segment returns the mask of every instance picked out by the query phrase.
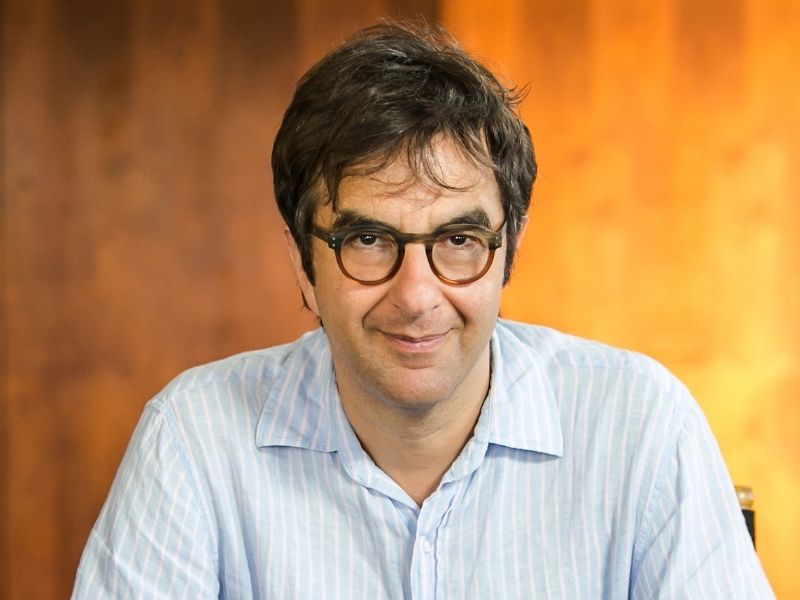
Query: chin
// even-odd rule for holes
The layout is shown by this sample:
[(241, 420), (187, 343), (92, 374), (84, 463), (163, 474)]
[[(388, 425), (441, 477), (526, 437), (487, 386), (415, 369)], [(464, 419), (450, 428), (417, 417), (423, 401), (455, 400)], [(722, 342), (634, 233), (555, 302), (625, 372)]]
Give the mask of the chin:
[[(434, 385), (426, 385), (418, 380), (426, 378), (424, 374), (418, 374), (413, 382), (394, 381), (393, 384), (380, 386), (375, 390), (376, 396), (382, 398), (385, 403), (410, 414), (424, 414), (446, 401), (452, 394), (445, 391), (446, 386), (442, 386), (440, 382)], [(436, 375), (428, 375), (432, 380)]]

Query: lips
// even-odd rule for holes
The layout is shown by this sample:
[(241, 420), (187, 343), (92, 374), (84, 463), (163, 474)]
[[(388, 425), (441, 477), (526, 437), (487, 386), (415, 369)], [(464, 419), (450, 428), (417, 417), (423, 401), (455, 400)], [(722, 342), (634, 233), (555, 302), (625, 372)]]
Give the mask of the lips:
[(422, 335), (410, 335), (402, 333), (396, 333), (382, 332), (392, 346), (402, 351), (412, 353), (430, 352), (439, 348), (446, 338), (449, 331), (442, 333)]

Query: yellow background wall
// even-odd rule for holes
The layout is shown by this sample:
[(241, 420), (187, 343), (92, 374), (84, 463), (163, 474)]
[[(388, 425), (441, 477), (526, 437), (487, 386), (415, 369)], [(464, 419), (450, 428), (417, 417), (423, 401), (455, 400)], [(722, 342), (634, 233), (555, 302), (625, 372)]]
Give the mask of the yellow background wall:
[(507, 317), (540, 323), (645, 352), (662, 361), (689, 385), (710, 421), (735, 482), (755, 488), (759, 555), (779, 598), (800, 598), (800, 507), (800, 176), (800, 3), (793, 0), (603, 0), (583, 1), (507, 0), (499, 6), (476, 0), (444, 1), (441, 18), (467, 47), (486, 57), (517, 84), (532, 84), (522, 112), (533, 133), (540, 168), (528, 233), (503, 309)]

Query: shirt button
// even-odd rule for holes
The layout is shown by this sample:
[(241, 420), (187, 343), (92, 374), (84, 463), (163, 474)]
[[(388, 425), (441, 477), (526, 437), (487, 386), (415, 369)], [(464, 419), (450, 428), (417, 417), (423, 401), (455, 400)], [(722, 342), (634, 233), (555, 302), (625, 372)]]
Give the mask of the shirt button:
[(429, 539), (425, 538), (423, 538), (422, 543), (422, 548), (424, 553), (428, 553), (432, 550), (432, 545)]

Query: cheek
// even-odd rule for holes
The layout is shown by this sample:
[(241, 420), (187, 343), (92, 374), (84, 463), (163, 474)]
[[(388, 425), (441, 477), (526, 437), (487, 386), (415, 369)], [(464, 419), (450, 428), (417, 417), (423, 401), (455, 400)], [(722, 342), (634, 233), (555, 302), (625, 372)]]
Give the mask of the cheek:
[(338, 272), (337, 266), (337, 273), (326, 272), (318, 278), (315, 293), (320, 311), (320, 316), (327, 328), (339, 330), (345, 329), (360, 325), (364, 317), (380, 300), (382, 293), (374, 287), (359, 285)]
[(502, 286), (502, 270), (498, 273), (491, 271), (480, 281), (463, 288), (454, 288), (448, 296), (448, 301), (459, 314), (467, 321), (493, 321), (498, 316)]
[(315, 282), (313, 288), (313, 292), (316, 303), (319, 308), (320, 317), (324, 317), (337, 307), (337, 299), (341, 297), (344, 277), (340, 272), (337, 264), (334, 258), (322, 252), (321, 256), (314, 256), (314, 266)]
[(480, 319), (494, 320), (498, 316), (500, 304), (501, 295), (503, 287), (505, 262), (505, 254), (497, 256), (490, 270), (484, 278), (478, 282), (479, 286), (469, 300), (470, 301), (475, 318)]

